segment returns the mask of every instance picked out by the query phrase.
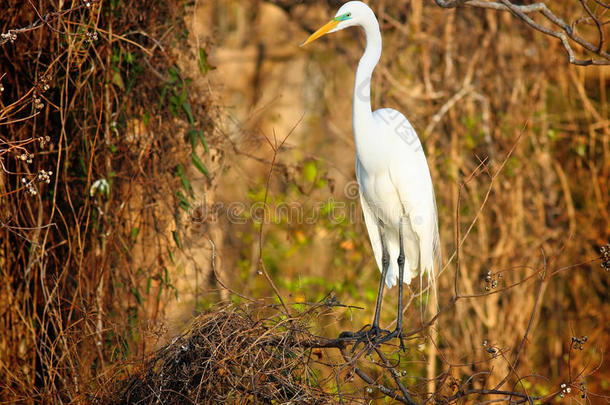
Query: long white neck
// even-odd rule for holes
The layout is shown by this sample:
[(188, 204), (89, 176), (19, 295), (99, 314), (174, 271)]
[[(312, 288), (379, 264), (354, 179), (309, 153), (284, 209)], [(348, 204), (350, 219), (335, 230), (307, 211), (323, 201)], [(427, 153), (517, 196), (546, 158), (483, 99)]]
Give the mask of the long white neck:
[(358, 123), (364, 123), (373, 119), (372, 115), (371, 100), (371, 79), (373, 71), (381, 56), (382, 46), (382, 39), (377, 19), (373, 18), (361, 25), (366, 37), (366, 47), (364, 53), (359, 62), (355, 78), (353, 108), (353, 119), (354, 129), (359, 127)]

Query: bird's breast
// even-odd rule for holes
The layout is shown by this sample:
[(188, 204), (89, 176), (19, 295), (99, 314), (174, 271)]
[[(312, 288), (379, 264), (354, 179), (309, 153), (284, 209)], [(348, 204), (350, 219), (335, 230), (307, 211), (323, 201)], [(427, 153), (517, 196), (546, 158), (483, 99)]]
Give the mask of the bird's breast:
[(385, 224), (393, 226), (404, 212), (397, 189), (392, 182), (388, 171), (380, 171), (375, 173), (367, 172), (361, 169), (358, 177), (360, 190), (369, 207), (373, 212), (374, 216)]
[(361, 129), (354, 129), (354, 134), (357, 158), (358, 158), (366, 172), (376, 175), (381, 175), (387, 172), (389, 168), (388, 158), (392, 155), (391, 145), (384, 139), (387, 135), (374, 128)]

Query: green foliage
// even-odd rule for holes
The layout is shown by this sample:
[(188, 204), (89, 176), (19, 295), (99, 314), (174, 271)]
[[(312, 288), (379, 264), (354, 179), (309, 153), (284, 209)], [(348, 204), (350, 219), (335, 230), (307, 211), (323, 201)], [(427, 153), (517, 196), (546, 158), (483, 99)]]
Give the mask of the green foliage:
[(316, 162), (312, 161), (309, 161), (304, 164), (303, 171), (303, 176), (306, 181), (312, 183), (316, 180), (318, 170), (317, 167)]
[[(270, 274), (284, 295), (292, 302), (295, 310), (303, 310), (309, 307), (305, 303), (316, 302), (324, 298), (332, 291), (339, 297), (349, 300), (349, 304), (370, 308), (376, 300), (378, 276), (376, 265), (371, 259), (363, 269), (363, 260), (371, 253), (366, 239), (360, 238), (364, 230), (357, 201), (340, 196), (338, 200), (330, 193), (327, 169), (321, 161), (307, 160), (295, 163), (301, 170), (288, 182), (266, 190), (266, 177), (259, 178), (257, 187), (250, 188), (247, 194), (248, 206), (261, 207), (267, 193), (266, 222), (262, 225), (260, 213), (256, 212), (256, 218), (250, 218), (250, 210), (244, 211), (244, 216), (249, 219), (242, 232), (236, 233), (244, 247), (237, 263), (241, 280), (256, 297), (273, 294), (265, 280), (259, 276), (252, 280), (251, 245), (257, 243), (259, 228), (263, 225), (263, 260)], [(352, 323), (355, 318), (364, 320), (364, 311), (345, 310), (343, 321)], [(330, 253), (320, 254), (320, 240)], [(333, 269), (321, 274), (316, 269)]]
[(177, 230), (173, 230), (175, 231), (172, 231), (172, 236), (177, 247), (181, 250), (183, 249), (182, 243), (181, 239)]
[(184, 210), (184, 211), (189, 212), (192, 207), (192, 206), (188, 198), (180, 191), (176, 191), (176, 193), (175, 194), (178, 200), (179, 207)]
[(200, 72), (202, 75), (206, 75), (209, 71), (215, 69), (215, 67), (214, 67), (209, 63), (206, 51), (204, 48), (200, 48), (199, 51), (198, 67)]
[(198, 156), (194, 152), (193, 154), (192, 152), (191, 157), (192, 162), (196, 169), (204, 175), (209, 179), (210, 178), (209, 173), (205, 166)]
[(483, 141), (484, 137), (484, 133), (481, 126), (481, 118), (477, 116), (466, 116), (461, 119), (463, 123), (466, 128), (466, 132), (462, 135), (467, 148), (472, 150), (476, 148)]
[(189, 180), (184, 171), (182, 164), (179, 164), (176, 169), (176, 176), (179, 177), (179, 178), (184, 189), (188, 194), (192, 196), (193, 192), (192, 187)]
[[(169, 69), (167, 82), (160, 87), (158, 103), (159, 107), (166, 106), (174, 118), (181, 118), (185, 119), (189, 127), (186, 134), (191, 146), (192, 152), (190, 157), (191, 163), (196, 170), (202, 174), (209, 180), (210, 174), (206, 166), (199, 156), (196, 151), (199, 144), (203, 147), (205, 153), (209, 154), (209, 148), (205, 136), (204, 131), (200, 129), (191, 105), (189, 101), (189, 89), (192, 79), (183, 79), (178, 68), (174, 66)], [(186, 195), (179, 191), (175, 193), (180, 208), (188, 212), (193, 207), (189, 198), (194, 198), (194, 192), (187, 173), (181, 163), (176, 167), (176, 176), (179, 178)]]

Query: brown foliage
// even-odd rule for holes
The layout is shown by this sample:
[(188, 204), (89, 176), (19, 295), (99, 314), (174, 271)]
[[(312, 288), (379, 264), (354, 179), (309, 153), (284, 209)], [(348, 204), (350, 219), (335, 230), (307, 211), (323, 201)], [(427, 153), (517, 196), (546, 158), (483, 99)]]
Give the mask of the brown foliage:
[[(163, 36), (182, 25), (179, 2), (156, 2), (155, 8), (142, 1), (72, 1), (57, 10), (55, 2), (42, 0), (34, 2), (4, 1), (0, 18), (0, 32), (12, 35), (0, 45), (0, 81), (3, 89), (0, 102), (0, 156), (2, 167), (0, 182), (0, 275), (4, 281), (0, 293), (0, 401), (68, 402), (84, 396), (90, 384), (110, 363), (147, 350), (147, 340), (159, 330), (155, 325), (161, 299), (172, 293), (163, 274), (166, 257), (153, 254), (167, 247), (164, 225), (174, 205), (172, 188), (177, 181), (174, 175), (176, 165), (188, 156), (188, 144), (179, 135), (186, 126), (184, 120), (173, 120), (167, 105), (158, 101), (160, 92), (169, 83), (173, 57), (165, 51), (174, 38)], [(133, 247), (139, 243), (146, 247), (148, 263), (136, 259), (142, 253)], [(202, 104), (192, 103), (193, 114), (205, 116)], [(178, 75), (174, 87), (183, 80)]]

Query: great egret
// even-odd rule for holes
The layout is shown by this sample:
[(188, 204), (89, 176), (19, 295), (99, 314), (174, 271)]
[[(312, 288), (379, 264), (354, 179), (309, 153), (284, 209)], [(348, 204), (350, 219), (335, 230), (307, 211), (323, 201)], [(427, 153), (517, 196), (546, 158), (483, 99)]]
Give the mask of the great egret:
[[(357, 68), (353, 95), (353, 114), (352, 121), (356, 151), (356, 172), (361, 203), (370, 240), (381, 276), (374, 318), (369, 330), (355, 333), (343, 332), (342, 337), (369, 341), (377, 344), (399, 336), (401, 345), (404, 349), (401, 335), (403, 282), (409, 285), (414, 275), (427, 273), (428, 282), (435, 294), (435, 269), (440, 261), (440, 250), (436, 204), (429, 168), (417, 134), (407, 119), (398, 111), (387, 108), (372, 111), (370, 97), (370, 86), (372, 73), (380, 58), (382, 50), (382, 39), (377, 19), (371, 8), (361, 1), (349, 1), (341, 7), (333, 19), (310, 36), (301, 46), (305, 45), (326, 34), (354, 26), (362, 27), (366, 37), (366, 48)], [(380, 312), (385, 282), (390, 289), (398, 281), (399, 298), (396, 328), (391, 332), (379, 329)]]

